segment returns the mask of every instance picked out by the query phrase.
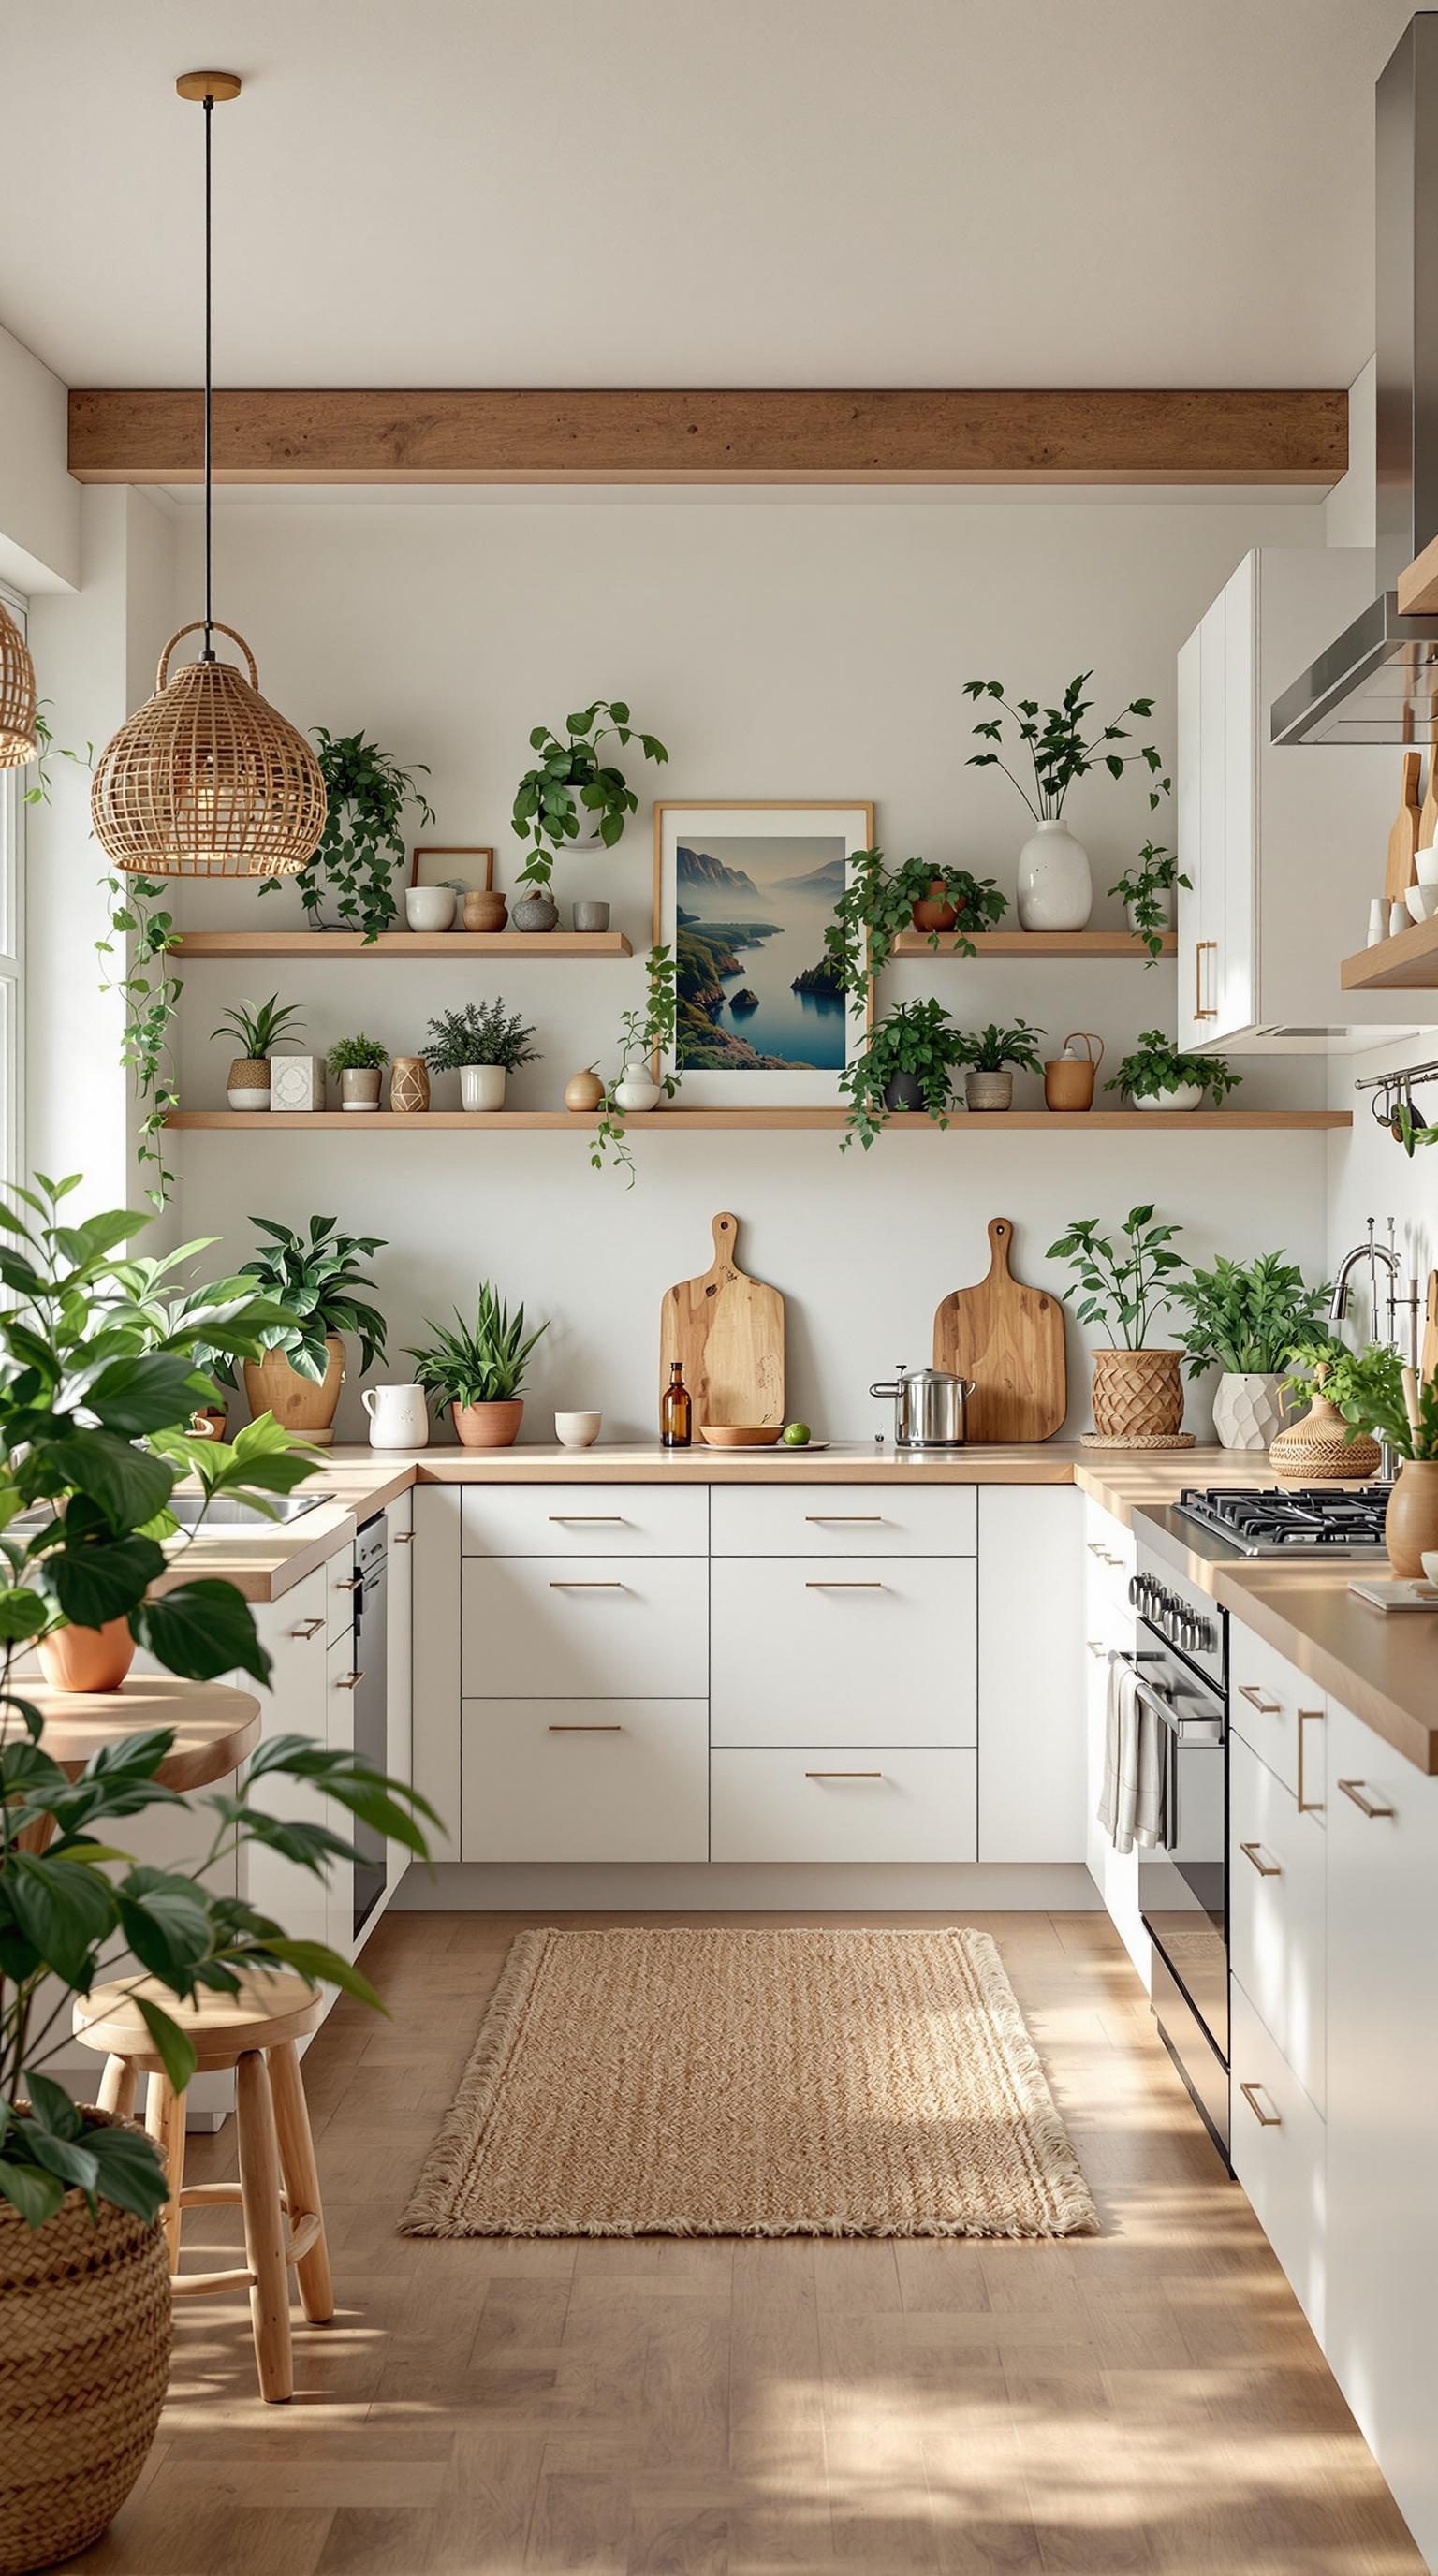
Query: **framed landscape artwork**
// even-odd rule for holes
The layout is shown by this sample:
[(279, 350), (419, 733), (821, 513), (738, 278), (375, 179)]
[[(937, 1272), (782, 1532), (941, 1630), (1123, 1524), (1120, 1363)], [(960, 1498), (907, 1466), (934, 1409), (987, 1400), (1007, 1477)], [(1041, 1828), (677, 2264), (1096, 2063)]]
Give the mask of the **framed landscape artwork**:
[(655, 938), (674, 949), (678, 1013), (676, 1049), (666, 1068), (682, 1077), (684, 1101), (695, 1106), (830, 1106), (839, 1102), (839, 1075), (863, 1043), (867, 1014), (846, 1004), (826, 957), (824, 939), (854, 853), (873, 844), (873, 804), (871, 802), (655, 804)]

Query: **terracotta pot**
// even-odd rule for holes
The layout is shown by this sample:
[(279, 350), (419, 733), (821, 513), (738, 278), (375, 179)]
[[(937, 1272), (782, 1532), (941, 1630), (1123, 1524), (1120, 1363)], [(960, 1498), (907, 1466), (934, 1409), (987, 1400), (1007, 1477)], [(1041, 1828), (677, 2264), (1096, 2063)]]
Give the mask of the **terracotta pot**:
[(253, 1416), (270, 1412), (283, 1428), (324, 1446), (333, 1439), (332, 1424), (344, 1375), (344, 1347), (339, 1335), (326, 1337), (328, 1363), (324, 1380), (317, 1384), (294, 1369), (284, 1351), (272, 1350), (260, 1361), (243, 1363), (245, 1392)]
[(591, 1113), (601, 1107), (604, 1097), (604, 1085), (594, 1071), (585, 1069), (573, 1075), (565, 1086), (564, 1101), (567, 1110), (578, 1113)]
[(463, 910), (463, 925), (466, 932), (494, 934), (504, 929), (508, 916), (507, 900), (501, 893), (485, 890), (472, 890), (466, 893)]
[(944, 932), (952, 930), (956, 925), (958, 918), (957, 910), (947, 897), (943, 878), (936, 878), (931, 881), (928, 897), (917, 900), (912, 907), (912, 919), (914, 928), (926, 932)]
[(1180, 1352), (1175, 1349), (1098, 1349), (1093, 1354), (1092, 1406), (1095, 1431), (1107, 1439), (1174, 1437), (1182, 1428), (1184, 1405)]
[(66, 1626), (37, 1642), (37, 1652), (46, 1681), (55, 1689), (67, 1693), (102, 1693), (118, 1689), (131, 1668), (136, 1649), (126, 1618), (111, 1620), (100, 1627)]
[[(96, 2541), (130, 2494), (151, 2447), (166, 2391), (170, 2360), (172, 2305), (165, 2237), (159, 2220), (148, 2224), (102, 2200), (94, 2223), (80, 2192), (72, 2189), (52, 2216), (34, 2233), (8, 2202), (0, 2208), (0, 2576), (17, 2576), (68, 2558)], [(139, 2135), (136, 2123), (85, 2108), (87, 2125), (122, 2127)]]
[(224, 1440), (229, 1412), (225, 1405), (199, 1406), (191, 1415), (190, 1428), (192, 1436), (220, 1440)]
[(523, 1398), (471, 1404), (452, 1403), (450, 1410), (460, 1444), (472, 1449), (490, 1449), (512, 1445), (517, 1437), (524, 1408)]
[(1300, 1482), (1361, 1481), (1376, 1474), (1382, 1462), (1378, 1443), (1365, 1433), (1346, 1440), (1347, 1424), (1318, 1385), (1309, 1410), (1276, 1436), (1269, 1445), (1269, 1463), (1277, 1476)]
[(1423, 1555), (1438, 1550), (1438, 1460), (1401, 1461), (1385, 1515), (1385, 1542), (1394, 1574), (1407, 1578), (1420, 1578), (1424, 1575)]
[(424, 1059), (418, 1056), (396, 1056), (392, 1061), (390, 1089), (390, 1109), (395, 1114), (421, 1114), (429, 1109), (431, 1095), (429, 1071)]

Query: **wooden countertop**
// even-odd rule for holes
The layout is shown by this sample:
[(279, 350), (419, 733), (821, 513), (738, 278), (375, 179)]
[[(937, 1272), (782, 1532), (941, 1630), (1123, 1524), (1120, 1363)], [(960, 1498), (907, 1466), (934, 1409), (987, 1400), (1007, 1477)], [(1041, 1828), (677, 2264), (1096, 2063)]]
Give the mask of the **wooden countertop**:
[[(1210, 1589), (1220, 1603), (1425, 1773), (1438, 1776), (1438, 1611), (1383, 1613), (1347, 1589), (1355, 1568), (1265, 1561), (1215, 1569)], [(1381, 1577), (1391, 1572), (1385, 1564), (1366, 1569)]]
[(167, 1675), (131, 1675), (114, 1692), (78, 1694), (60, 1692), (42, 1681), (26, 1679), (21, 1688), (45, 1718), (44, 1751), (74, 1778), (99, 1751), (155, 1729), (173, 1728), (174, 1744), (154, 1775), (162, 1785), (183, 1793), (228, 1776), (254, 1749), (260, 1733), (260, 1702), (248, 1692), (220, 1683), (201, 1683)]

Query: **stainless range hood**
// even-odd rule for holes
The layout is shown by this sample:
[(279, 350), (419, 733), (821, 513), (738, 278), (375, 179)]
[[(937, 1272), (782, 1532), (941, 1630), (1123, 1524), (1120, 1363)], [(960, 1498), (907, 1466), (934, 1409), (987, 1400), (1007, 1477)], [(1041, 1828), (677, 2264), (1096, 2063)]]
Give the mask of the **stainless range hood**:
[(1438, 615), (1400, 615), (1396, 590), (1397, 578), (1438, 532), (1438, 9), (1416, 13), (1378, 82), (1376, 94), (1377, 442), (1376, 600), (1272, 705), (1271, 737), (1280, 744), (1406, 745), (1425, 742), (1438, 704)]

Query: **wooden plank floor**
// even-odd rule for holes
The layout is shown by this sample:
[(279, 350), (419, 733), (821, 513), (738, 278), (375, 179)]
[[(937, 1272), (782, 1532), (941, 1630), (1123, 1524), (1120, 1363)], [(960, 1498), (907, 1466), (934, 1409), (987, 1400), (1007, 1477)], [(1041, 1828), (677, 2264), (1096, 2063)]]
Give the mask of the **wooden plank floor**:
[[(191, 2302), (179, 2312), (171, 2398), (145, 2480), (104, 2541), (71, 2565), (94, 2576), (817, 2576), (990, 2576), (990, 2571), (1181, 2571), (1183, 2576), (1422, 2576), (1422, 2564), (1242, 2195), (1228, 2182), (1155, 2037), (1145, 1998), (1106, 1919), (1090, 1916), (828, 1917), (809, 1920), (978, 1920), (996, 1936), (1102, 2213), (1102, 2237), (1061, 2243), (403, 2240), (394, 2230), (417, 2168), (459, 2075), (489, 1986), (521, 1917), (390, 1916), (365, 1955), (394, 2019), (339, 2004), (306, 2060), (341, 2308), (330, 2329), (297, 2328), (294, 2405), (260, 2405), (241, 2303)], [(229, 2211), (187, 2221), (187, 2262), (201, 2265), (234, 2238)], [(232, 2171), (232, 2124), (215, 2140), (191, 2140), (191, 2179)]]

